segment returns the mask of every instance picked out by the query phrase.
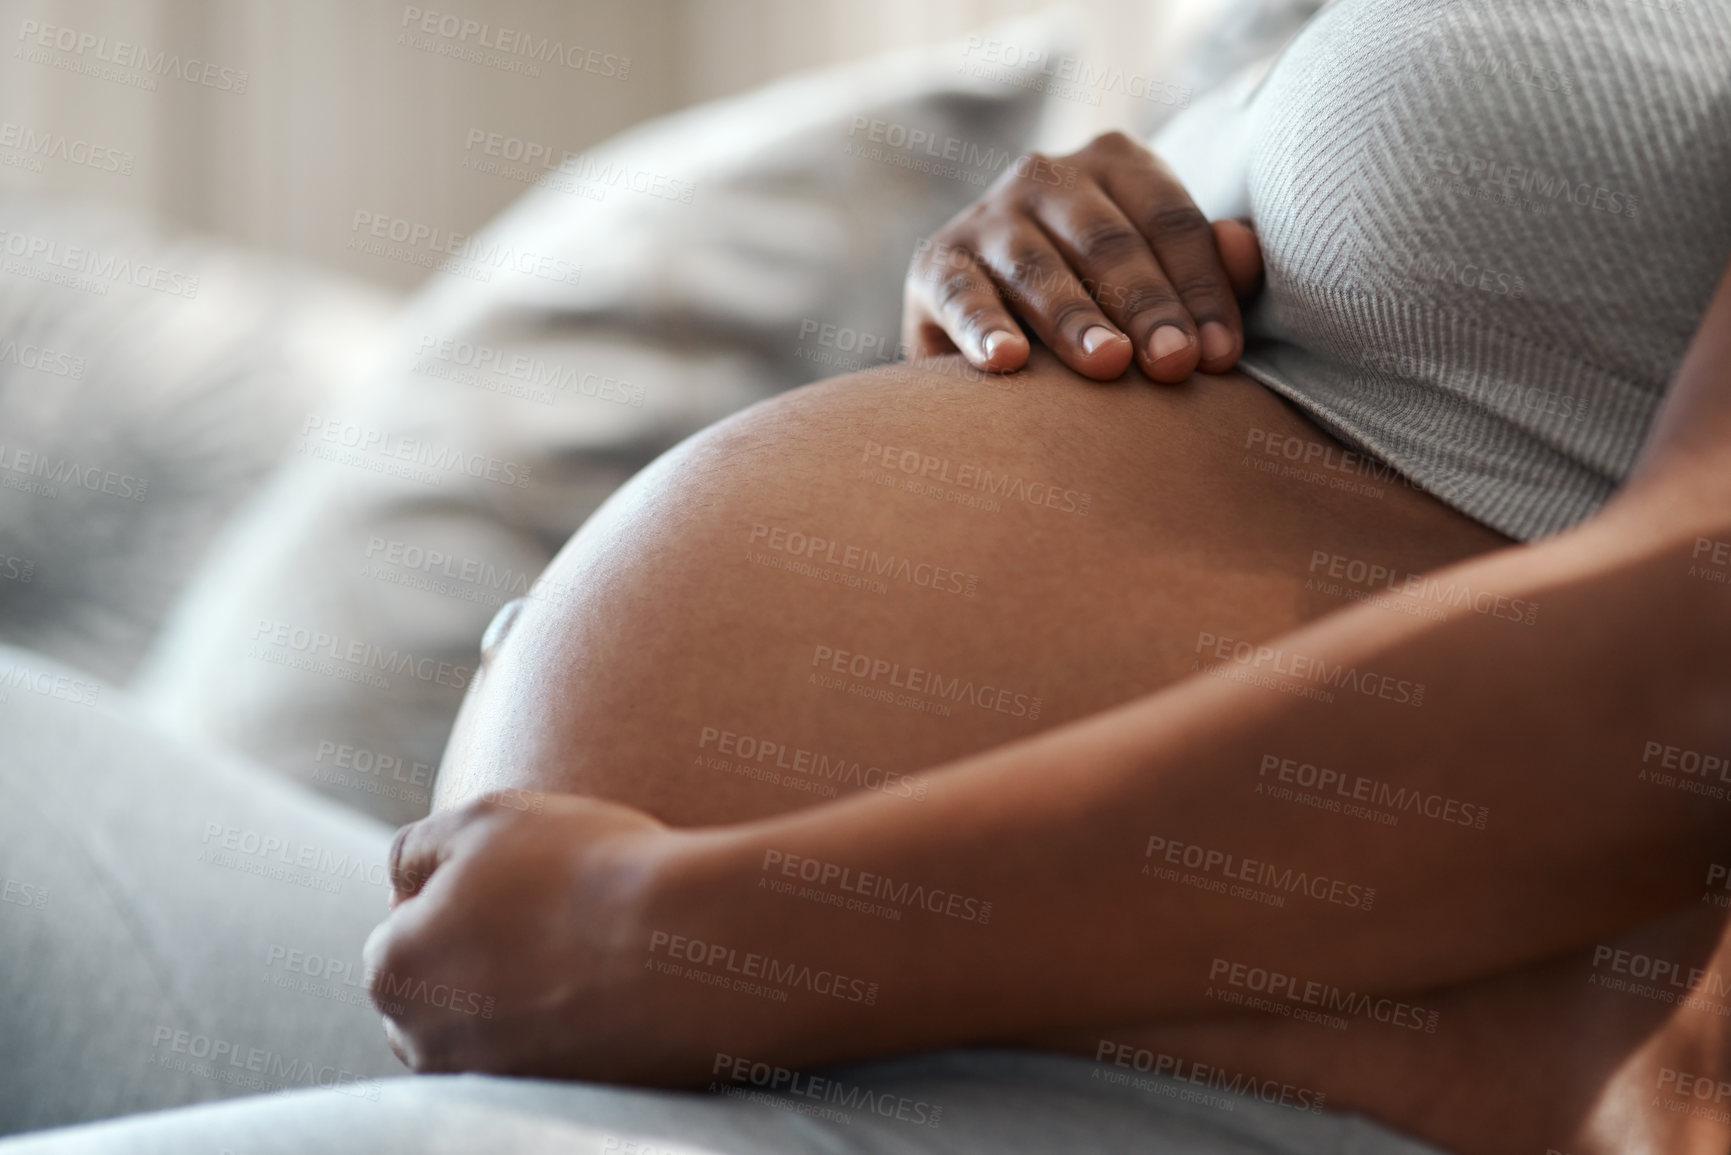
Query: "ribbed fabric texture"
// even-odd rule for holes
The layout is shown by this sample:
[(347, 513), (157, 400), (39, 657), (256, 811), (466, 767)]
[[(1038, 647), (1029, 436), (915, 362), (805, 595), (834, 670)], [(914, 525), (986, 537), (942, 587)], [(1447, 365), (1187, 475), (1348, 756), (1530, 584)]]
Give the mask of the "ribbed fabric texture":
[(1338, 0), (1294, 39), (1251, 102), (1249, 192), (1267, 267), (1267, 289), (1248, 316), (1244, 369), (1344, 441), (1395, 466), (1419, 486), (1492, 528), (1524, 541), (1557, 532), (1594, 513), (1627, 475), (1731, 253), (1731, 0)]

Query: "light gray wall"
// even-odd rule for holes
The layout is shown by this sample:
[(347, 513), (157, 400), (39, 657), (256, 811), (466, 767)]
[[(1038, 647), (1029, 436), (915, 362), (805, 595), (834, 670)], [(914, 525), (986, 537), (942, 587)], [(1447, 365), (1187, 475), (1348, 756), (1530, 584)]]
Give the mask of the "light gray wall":
[[(463, 167), (470, 132), (478, 129), (574, 152), (642, 119), (795, 72), (908, 44), (946, 39), (1048, 5), (1044, 0), (426, 0), (416, 5), (379, 0), (0, 0), (0, 193), (95, 197), (396, 287), (413, 285), (421, 271), (346, 248), (356, 211), (383, 214), (462, 233), (477, 228), (522, 191), (520, 181)], [(1081, 0), (1072, 8), (1090, 63), (1172, 76), (1171, 48), (1218, 0)], [(412, 7), (594, 50), (593, 70), (542, 62), (537, 76), (420, 50), (400, 40), (415, 29)], [(151, 77), (137, 62), (114, 69), (119, 79), (86, 72), (120, 44), (217, 68), (208, 78), (156, 74), (154, 92), (128, 82)], [(1077, 142), (1131, 114), (1125, 100), (1106, 92), (1099, 105), (1076, 100), (1063, 134)], [(103, 160), (94, 166), (6, 147), (8, 132), (96, 145)], [(36, 38), (50, 25), (72, 50), (39, 47)], [(120, 153), (131, 156), (131, 172), (105, 171)], [(434, 34), (423, 39), (448, 48), (459, 42)], [(624, 78), (605, 75), (629, 59)]]

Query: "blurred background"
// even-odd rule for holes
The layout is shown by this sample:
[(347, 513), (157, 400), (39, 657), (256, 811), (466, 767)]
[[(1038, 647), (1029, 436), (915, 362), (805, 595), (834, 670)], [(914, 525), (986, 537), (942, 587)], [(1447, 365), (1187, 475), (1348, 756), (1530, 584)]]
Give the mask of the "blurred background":
[[(1070, 151), (1107, 128), (1149, 136), (1233, 76), (1249, 82), (1322, 0), (683, 0), (423, 0), (0, 0), (0, 625), (0, 695), (36, 692), (118, 704), (160, 727), (397, 823), (426, 813), (433, 777), (489, 620), (511, 598), (572, 596), (537, 584), (545, 564), (602, 501), (647, 462), (695, 431), (789, 387), (898, 360), (902, 283), (915, 246), (1030, 150)], [(1239, 172), (1204, 115), (1185, 122), (1208, 174)]]
[[(402, 4), (389, 0), (79, 0), (63, 3), (9, 1), (0, 5), (8, 64), (0, 73), (0, 117), (30, 132), (66, 134), (131, 157), (130, 172), (51, 161), (36, 169), (0, 158), (0, 189), (36, 195), (95, 197), (238, 242), (336, 268), (399, 290), (418, 281), (413, 267), (382, 262), (344, 247), (358, 208), (472, 232), (524, 190), (516, 180), (463, 167), (472, 130), (577, 153), (629, 125), (691, 104), (742, 92), (788, 74), (866, 57), (897, 47), (942, 42), (1051, 5), (1038, 0), (507, 0)], [(1180, 50), (1222, 0), (1079, 0), (1063, 10), (1082, 61), (1136, 75), (1179, 79), (1186, 71)], [(438, 54), (456, 39), (419, 31), (430, 13), (448, 29), (453, 19), (488, 25), (457, 43), (497, 42), (500, 29), (600, 55), (592, 69), (516, 58), (539, 74)], [(67, 65), (113, 55), (119, 44), (216, 65), (214, 83), (159, 77), (153, 92), (134, 85), (139, 68), (125, 69), (126, 81), (104, 80)], [(1061, 136), (1078, 144), (1104, 128), (1137, 126), (1149, 110), (1134, 95), (1102, 88), (1098, 103), (1068, 101)], [(107, 41), (70, 52), (41, 48), (28, 21)]]

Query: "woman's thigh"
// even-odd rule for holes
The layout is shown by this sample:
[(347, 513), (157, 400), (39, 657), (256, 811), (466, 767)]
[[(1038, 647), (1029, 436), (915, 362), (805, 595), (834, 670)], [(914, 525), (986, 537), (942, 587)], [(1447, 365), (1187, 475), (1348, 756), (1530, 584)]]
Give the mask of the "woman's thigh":
[(0, 647), (0, 1007), (0, 1134), (276, 1089), (351, 1085), (358, 1079), (403, 1072), (388, 1050), (361, 971), (360, 946), (386, 910), (388, 828), (270, 775), (168, 739), (131, 716), (116, 691), (32, 654)]
[(731, 821), (798, 807), (856, 789), (879, 789), (917, 803), (922, 773), (946, 761), (1108, 708), (1415, 573), (1503, 544), (1503, 539), (1350, 454), (1282, 401), (1246, 377), (1198, 377), (1182, 387), (1155, 387), (1134, 374), (1115, 384), (1090, 383), (1043, 356), (1024, 374), (987, 380), (903, 367), (820, 383), (758, 406), (677, 447), (617, 494), (567, 545), (485, 662), (440, 771), (440, 804), (503, 786), (591, 793), (635, 804), (679, 825)]

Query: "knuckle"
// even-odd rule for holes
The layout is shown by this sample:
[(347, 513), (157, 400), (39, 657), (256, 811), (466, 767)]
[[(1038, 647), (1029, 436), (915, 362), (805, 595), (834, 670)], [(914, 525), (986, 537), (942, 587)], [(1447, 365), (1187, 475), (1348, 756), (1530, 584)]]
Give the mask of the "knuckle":
[(1002, 279), (1007, 282), (1006, 295), (1018, 300), (1030, 301), (1042, 299), (1073, 290), (1074, 277), (1068, 266), (1051, 251), (1043, 248), (1031, 248), (1011, 255), (1011, 266), (1004, 271)]
[(1209, 229), (1207, 219), (1195, 205), (1185, 203), (1164, 205), (1151, 212), (1147, 223), (1150, 234), (1157, 236), (1173, 236), (1182, 237), (1196, 235)]
[(956, 245), (965, 246), (971, 243), (971, 238), (977, 236), (982, 225), (988, 225), (992, 219), (1002, 212), (1002, 206), (995, 203), (993, 194), (989, 191), (968, 205), (945, 226), (941, 237)]
[(1011, 249), (1007, 254), (1009, 265), (1005, 272), (1007, 279), (1024, 283), (1035, 283), (1052, 276), (1059, 265), (1054, 253), (1043, 247), (1030, 245)]
[(391, 1001), (393, 988), (400, 984), (400, 976), (408, 974), (412, 962), (411, 953), (402, 943), (400, 937), (392, 935), (376, 947), (368, 961), (367, 987), (369, 995), (381, 1012), (390, 1017), (395, 1017), (400, 1008)]
[(1109, 219), (1088, 223), (1077, 232), (1076, 241), (1078, 250), (1086, 261), (1110, 264), (1125, 261), (1149, 251), (1147, 240), (1129, 227)]
[(398, 829), (390, 846), (387, 857), (387, 862), (390, 870), (394, 873), (400, 869), (407, 841), (413, 831), (419, 822), (406, 824)]
[(981, 204), (987, 204), (989, 199), (995, 199), (999, 208), (1025, 209), (1044, 196), (1055, 185), (1066, 185), (1063, 179), (1054, 180), (1054, 174), (1061, 174), (1070, 167), (1061, 160), (1040, 152), (1030, 152), (1023, 155), (1008, 167)]
[(1163, 282), (1151, 281), (1141, 281), (1123, 286), (1118, 303), (1128, 315), (1141, 319), (1152, 315), (1167, 315), (1180, 311), (1181, 302), (1172, 288)]
[(939, 311), (952, 312), (954, 306), (981, 287), (980, 279), (972, 272), (956, 270), (948, 273), (938, 279), (935, 286), (934, 299)]
[(917, 244), (909, 264), (909, 277), (913, 278), (929, 271), (964, 262), (970, 257), (968, 245), (960, 230), (951, 226)]
[(1049, 319), (1058, 331), (1066, 332), (1076, 326), (1092, 322), (1098, 319), (1099, 311), (1091, 299), (1070, 297), (1053, 303), (1049, 311)]
[(1205, 270), (1181, 274), (1174, 279), (1174, 287), (1183, 299), (1201, 304), (1219, 305), (1223, 296), (1220, 283), (1215, 276)]
[(961, 312), (957, 316), (958, 323), (967, 330), (973, 332), (980, 332), (989, 327), (990, 323), (996, 321), (1000, 311), (984, 304), (978, 304)]
[(480, 795), (465, 803), (458, 811), (458, 827), (465, 827), (471, 824), (492, 817), (500, 808), (498, 792), (489, 792)]
[(393, 880), (396, 889), (410, 893), (416, 893), (420, 891), (427, 881), (429, 875), (417, 867), (399, 866), (394, 873)]
[(1140, 145), (1121, 130), (1111, 130), (1094, 138), (1086, 147), (1103, 153), (1116, 154), (1135, 149), (1140, 149)]

